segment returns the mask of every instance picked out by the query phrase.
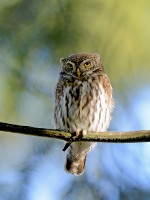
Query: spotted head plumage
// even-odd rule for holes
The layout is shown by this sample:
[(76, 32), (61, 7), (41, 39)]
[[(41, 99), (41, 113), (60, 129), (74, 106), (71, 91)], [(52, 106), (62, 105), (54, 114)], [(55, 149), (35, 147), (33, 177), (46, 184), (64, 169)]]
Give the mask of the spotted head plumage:
[(73, 54), (65, 58), (61, 58), (60, 61), (62, 68), (62, 72), (65, 74), (78, 78), (82, 78), (89, 75), (94, 72), (96, 73), (96, 70), (100, 71), (104, 71), (103, 66), (101, 62), (100, 57), (98, 54), (87, 54), (79, 53), (77, 54)]

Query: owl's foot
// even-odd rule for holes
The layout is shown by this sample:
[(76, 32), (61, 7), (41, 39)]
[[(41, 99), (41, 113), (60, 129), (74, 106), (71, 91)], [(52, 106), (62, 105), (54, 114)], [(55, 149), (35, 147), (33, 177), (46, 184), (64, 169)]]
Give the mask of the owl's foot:
[(66, 151), (69, 147), (71, 144), (71, 142), (67, 142), (62, 150), (62, 151)]
[(86, 135), (87, 131), (85, 130), (80, 130), (82, 131), (77, 131), (73, 133), (70, 139), (72, 141), (67, 142), (64, 147), (62, 151), (66, 151), (68, 149), (72, 142), (76, 140), (77, 139), (82, 139), (82, 137)]
[(85, 130), (79, 130), (81, 131), (77, 131), (76, 134), (76, 138), (81, 138), (87, 134), (87, 131)]

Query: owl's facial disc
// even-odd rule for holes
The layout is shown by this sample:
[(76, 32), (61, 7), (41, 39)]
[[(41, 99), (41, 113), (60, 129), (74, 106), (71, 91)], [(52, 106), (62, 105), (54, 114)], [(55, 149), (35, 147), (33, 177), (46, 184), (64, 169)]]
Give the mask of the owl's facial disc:
[(67, 73), (67, 74), (72, 76), (80, 78), (78, 77), (80, 77), (82, 72), (80, 68), (80, 64), (79, 63), (75, 63), (70, 61), (67, 61), (65, 64), (64, 62), (65, 70)]
[(91, 71), (92, 66), (92, 62), (91, 59), (86, 59), (86, 60), (78, 62), (75, 63), (75, 70), (73, 70), (73, 75), (78, 78), (81, 78), (85, 76), (86, 73), (87, 75), (87, 72)]
[(102, 66), (100, 62), (100, 56), (97, 54), (74, 54), (62, 59), (61, 57), (60, 62), (62, 66), (62, 70), (66, 76), (71, 77), (73, 77), (77, 79), (87, 78), (91, 76), (91, 74), (95, 73), (96, 70), (100, 68), (103, 70)]

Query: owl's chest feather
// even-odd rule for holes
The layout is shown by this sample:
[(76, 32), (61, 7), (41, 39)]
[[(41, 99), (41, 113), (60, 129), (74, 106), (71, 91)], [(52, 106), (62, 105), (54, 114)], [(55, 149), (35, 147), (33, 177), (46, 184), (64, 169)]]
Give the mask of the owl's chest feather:
[(104, 122), (109, 120), (109, 113), (107, 107), (107, 97), (105, 93), (104, 89), (101, 84), (97, 81), (93, 82), (92, 81), (86, 82), (87, 81), (81, 82), (79, 81), (73, 85), (64, 87), (63, 94), (60, 101), (60, 108), (58, 112), (59, 117), (59, 128), (63, 128), (72, 130), (73, 131), (79, 130), (83, 130), (85, 129), (91, 131), (101, 131), (102, 129), (106, 130), (106, 126), (104, 126)]

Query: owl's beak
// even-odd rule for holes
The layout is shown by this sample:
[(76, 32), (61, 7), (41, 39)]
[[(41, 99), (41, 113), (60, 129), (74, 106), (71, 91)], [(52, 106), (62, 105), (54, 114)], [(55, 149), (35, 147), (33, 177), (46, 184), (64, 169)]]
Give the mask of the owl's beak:
[(78, 68), (77, 67), (77, 72), (76, 70), (78, 77), (80, 77), (81, 73), (80, 69)]

